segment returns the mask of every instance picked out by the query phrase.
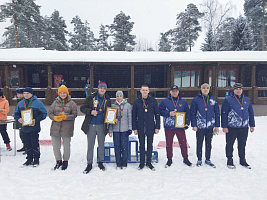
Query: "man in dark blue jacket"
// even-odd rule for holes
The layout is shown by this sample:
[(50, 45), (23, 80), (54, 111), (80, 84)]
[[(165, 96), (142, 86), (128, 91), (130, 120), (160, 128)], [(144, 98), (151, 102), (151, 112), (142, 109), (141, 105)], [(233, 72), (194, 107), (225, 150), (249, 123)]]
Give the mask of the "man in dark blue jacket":
[(134, 130), (134, 134), (136, 135), (138, 134), (139, 141), (140, 145), (140, 164), (138, 168), (139, 169), (143, 169), (145, 165), (145, 137), (147, 137), (147, 157), (146, 166), (150, 168), (150, 169), (154, 171), (155, 169), (151, 162), (153, 146), (153, 141), (154, 133), (157, 134), (159, 133), (160, 125), (160, 114), (157, 101), (151, 96), (149, 94), (149, 87), (146, 85), (142, 85), (140, 92), (141, 92), (141, 95), (134, 101), (132, 113), (132, 129)]
[(23, 126), (21, 128), (21, 132), (23, 133), (25, 141), (25, 145), (27, 156), (27, 161), (23, 164), (26, 166), (32, 165), (36, 167), (37, 166), (39, 165), (40, 152), (39, 145), (39, 133), (41, 130), (40, 126), (40, 122), (46, 118), (47, 114), (47, 112), (43, 104), (40, 100), (38, 100), (36, 96), (33, 96), (33, 89), (29, 87), (28, 87), (23, 90), (24, 99), (18, 103), (14, 115), (15, 120), (22, 124), (23, 124), (23, 117), (21, 113), (21, 111), (32, 109), (32, 124)]
[(196, 150), (197, 158), (198, 156), (197, 166), (202, 166), (202, 151), (203, 141), (205, 137), (205, 158), (206, 156), (205, 164), (215, 168), (215, 165), (210, 161), (211, 151), (212, 145), (211, 145), (213, 134), (213, 132), (216, 133), (219, 131), (220, 123), (220, 117), (219, 106), (216, 98), (213, 97), (210, 92), (210, 88), (209, 84), (205, 83), (201, 85), (201, 90), (198, 95), (192, 100), (190, 109), (191, 113), (191, 125), (193, 130), (196, 131), (197, 146)]
[[(188, 159), (188, 155), (187, 142), (185, 133), (185, 129), (187, 129), (190, 123), (190, 111), (187, 103), (179, 94), (179, 90), (178, 86), (174, 85), (175, 86), (172, 86), (170, 90), (170, 94), (166, 99), (162, 100), (159, 106), (161, 116), (165, 117), (164, 118), (164, 126), (165, 130), (166, 144), (167, 158), (168, 160), (165, 166), (166, 167), (170, 167), (172, 163), (173, 151), (173, 141), (174, 135), (176, 135), (178, 139), (180, 146), (182, 155), (184, 159), (183, 161), (185, 165), (192, 166), (192, 164)], [(186, 113), (185, 118), (185, 127), (183, 128), (175, 128), (175, 118), (176, 112), (184, 112)]]
[(252, 105), (248, 97), (243, 94), (242, 83), (237, 83), (233, 86), (234, 90), (230, 96), (223, 101), (221, 113), (221, 123), (223, 130), (226, 134), (226, 150), (227, 164), (228, 168), (233, 169), (236, 167), (233, 163), (233, 146), (237, 137), (238, 145), (238, 152), (240, 160), (240, 164), (245, 167), (250, 169), (251, 168), (246, 161), (245, 156), (245, 151), (246, 143), (248, 135), (248, 126), (250, 126), (250, 132), (254, 132), (255, 123), (254, 114), (253, 110)]

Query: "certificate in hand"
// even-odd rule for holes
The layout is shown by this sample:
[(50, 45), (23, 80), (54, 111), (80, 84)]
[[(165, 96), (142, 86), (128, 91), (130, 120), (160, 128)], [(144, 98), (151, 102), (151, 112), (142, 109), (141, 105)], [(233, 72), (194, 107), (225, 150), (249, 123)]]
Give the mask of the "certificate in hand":
[(32, 109), (25, 109), (27, 110), (22, 110), (21, 112), (21, 116), (23, 121), (22, 126), (27, 126), (33, 123), (33, 114)]
[(185, 126), (185, 119), (186, 113), (184, 112), (176, 112), (175, 119), (175, 128), (184, 128)]
[(116, 117), (117, 119), (117, 115), (118, 109), (117, 108), (107, 107), (105, 118), (104, 123), (113, 124), (117, 123), (115, 121)]

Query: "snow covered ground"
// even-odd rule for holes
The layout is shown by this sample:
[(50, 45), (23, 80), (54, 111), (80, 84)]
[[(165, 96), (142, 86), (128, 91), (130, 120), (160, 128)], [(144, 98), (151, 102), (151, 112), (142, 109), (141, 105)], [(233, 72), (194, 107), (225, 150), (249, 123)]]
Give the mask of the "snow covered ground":
[[(237, 167), (235, 170), (231, 170), (226, 167), (225, 149), (225, 135), (216, 135), (213, 140), (213, 147), (211, 160), (216, 164), (217, 168), (215, 169), (205, 165), (198, 167), (190, 168), (183, 164), (180, 149), (174, 147), (174, 152), (173, 165), (169, 168), (164, 168), (166, 160), (166, 153), (165, 149), (159, 149), (159, 163), (155, 164), (156, 171), (152, 171), (147, 168), (141, 171), (137, 170), (138, 164), (129, 164), (127, 170), (115, 170), (115, 163), (106, 164), (107, 171), (100, 171), (96, 164), (96, 155), (95, 157), (93, 170), (88, 174), (82, 173), (86, 166), (86, 156), (87, 144), (86, 137), (80, 129), (84, 116), (79, 116), (76, 121), (75, 128), (75, 134), (72, 140), (72, 149), (69, 167), (66, 171), (51, 171), (55, 164), (54, 157), (51, 146), (41, 146), (41, 154), (40, 165), (38, 168), (26, 167), (21, 167), (25, 160), (25, 156), (20, 153), (15, 156), (6, 156), (11, 153), (6, 151), (1, 138), (1, 148), (2, 154), (0, 166), (0, 199), (20, 200), (29, 199), (98, 199), (135, 199), (149, 200), (166, 199), (214, 199), (219, 200), (228, 199), (235, 200), (266, 199), (267, 184), (266, 186), (267, 172), (266, 168), (267, 164), (266, 154), (267, 150), (266, 140), (267, 141), (266, 127), (267, 116), (261, 117), (256, 117), (256, 131), (249, 135), (247, 146), (247, 161), (252, 167), (251, 171), (239, 165), (237, 152), (235, 144), (234, 161)], [(195, 133), (190, 128), (187, 132), (187, 138), (190, 146), (189, 151), (189, 158), (194, 164), (197, 161), (195, 151)], [(42, 124), (42, 130), (40, 134), (40, 140), (50, 139), (49, 132), (51, 121), (47, 118)], [(159, 142), (165, 140), (163, 127), (158, 135), (155, 135), (154, 143), (155, 147)], [(8, 124), (9, 137), (13, 142), (13, 132), (12, 125)], [(21, 148), (21, 141), (17, 136), (17, 148)], [(106, 141), (113, 140), (107, 136)], [(15, 145), (11, 143), (12, 147)]]

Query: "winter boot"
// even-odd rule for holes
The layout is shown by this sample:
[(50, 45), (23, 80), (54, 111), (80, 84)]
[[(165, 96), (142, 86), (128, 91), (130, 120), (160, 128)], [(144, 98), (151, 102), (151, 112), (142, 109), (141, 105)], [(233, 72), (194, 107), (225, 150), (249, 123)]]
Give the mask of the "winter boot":
[(227, 167), (230, 169), (235, 169), (236, 168), (234, 164), (233, 163), (233, 159), (231, 158), (232, 159), (228, 159), (227, 162)]
[(22, 148), (17, 150), (17, 152), (24, 152), (25, 151), (25, 147), (23, 146)]
[(245, 159), (241, 159), (243, 160), (240, 160), (240, 165), (242, 165), (242, 166), (247, 168), (250, 169), (251, 169), (251, 166), (247, 163)]
[(26, 166), (33, 165), (33, 163), (32, 159), (27, 159), (27, 161), (22, 165)]
[(198, 167), (202, 166), (202, 160), (198, 160), (196, 164), (197, 168)]
[(105, 165), (104, 167), (103, 162), (99, 162), (98, 165), (99, 169), (103, 171), (105, 171)]
[(166, 162), (165, 168), (170, 167), (172, 164), (172, 159), (168, 159), (167, 164)]
[(60, 160), (59, 159), (56, 163), (55, 167), (52, 169), (56, 170), (59, 169), (62, 165), (62, 161)]
[(141, 163), (140, 162), (138, 169), (138, 170), (142, 170), (144, 168), (145, 164)]
[(88, 174), (92, 169), (92, 164), (88, 164), (86, 168), (83, 172), (84, 174)]
[(12, 149), (10, 145), (10, 143), (6, 144), (6, 147), (8, 151), (11, 151)]
[(192, 167), (192, 163), (187, 159), (189, 158), (184, 158), (184, 159), (183, 163), (188, 166), (191, 167)]
[(39, 158), (35, 158), (33, 162), (33, 167), (38, 167), (39, 165)]
[(66, 170), (68, 166), (68, 161), (63, 161), (62, 166), (62, 170)]
[(155, 171), (155, 167), (150, 163), (147, 163), (146, 166), (153, 171)]
[(205, 160), (205, 164), (206, 164), (214, 168), (216, 168), (216, 166), (209, 160)]

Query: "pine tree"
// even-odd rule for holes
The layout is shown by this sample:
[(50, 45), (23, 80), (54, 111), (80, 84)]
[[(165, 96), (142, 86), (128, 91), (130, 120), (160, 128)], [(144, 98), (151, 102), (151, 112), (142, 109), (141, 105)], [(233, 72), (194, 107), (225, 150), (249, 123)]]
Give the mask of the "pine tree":
[(112, 34), (112, 35), (114, 38), (114, 44), (113, 44), (115, 52), (116, 51), (124, 51), (128, 50), (129, 51), (133, 50), (133, 46), (136, 44), (134, 40), (137, 37), (135, 36), (130, 34), (133, 28), (134, 22), (129, 22), (130, 18), (131, 20), (130, 16), (126, 16), (122, 11), (117, 15), (115, 17), (113, 23), (110, 27)]
[(3, 34), (6, 38), (2, 45), (7, 48), (22, 47), (43, 47), (43, 40), (45, 33), (43, 19), (40, 14), (40, 7), (33, 2), (36, 0), (18, 0), (7, 3), (1, 6), (0, 21), (4, 21), (7, 18), (11, 18), (12, 25), (8, 26)]
[(177, 51), (187, 51), (188, 47), (191, 52), (191, 49), (194, 45), (194, 41), (196, 41), (199, 36), (199, 32), (201, 31), (201, 27), (199, 21), (198, 21), (203, 15), (203, 14), (199, 12), (197, 6), (191, 3), (187, 5), (187, 9), (185, 9), (185, 12), (181, 12), (181, 13), (177, 15), (177, 24), (176, 22), (177, 27), (173, 30), (172, 35), (173, 33), (173, 38), (174, 50)]
[(74, 26), (74, 33), (70, 33), (70, 37), (69, 41), (71, 45), (71, 50), (78, 51), (91, 51), (96, 50), (95, 44), (95, 40), (93, 32), (90, 29), (89, 24), (86, 20), (85, 23), (82, 22), (79, 16), (77, 16), (73, 18), (71, 22)]
[(214, 38), (212, 30), (213, 29), (209, 29), (207, 33), (206, 34), (206, 38), (204, 39), (205, 43), (202, 43), (201, 50), (204, 51), (215, 51), (214, 44)]
[(172, 46), (169, 36), (171, 35), (167, 32), (165, 33), (160, 33), (161, 37), (158, 46), (159, 44), (159, 51), (168, 52), (170, 52), (172, 47)]
[(45, 43), (46, 45), (46, 49), (52, 50), (56, 50), (65, 51), (69, 48), (66, 42), (67, 42), (66, 36), (68, 33), (68, 31), (66, 29), (67, 27), (65, 23), (65, 20), (60, 16), (59, 11), (56, 10), (52, 13), (51, 17), (47, 17), (45, 18), (46, 30), (47, 36), (46, 34), (46, 39)]
[(110, 35), (108, 32), (108, 30), (109, 26), (101, 24), (99, 33), (99, 37), (97, 45), (97, 49), (100, 51), (107, 51), (111, 50), (112, 47), (108, 44), (108, 39)]

